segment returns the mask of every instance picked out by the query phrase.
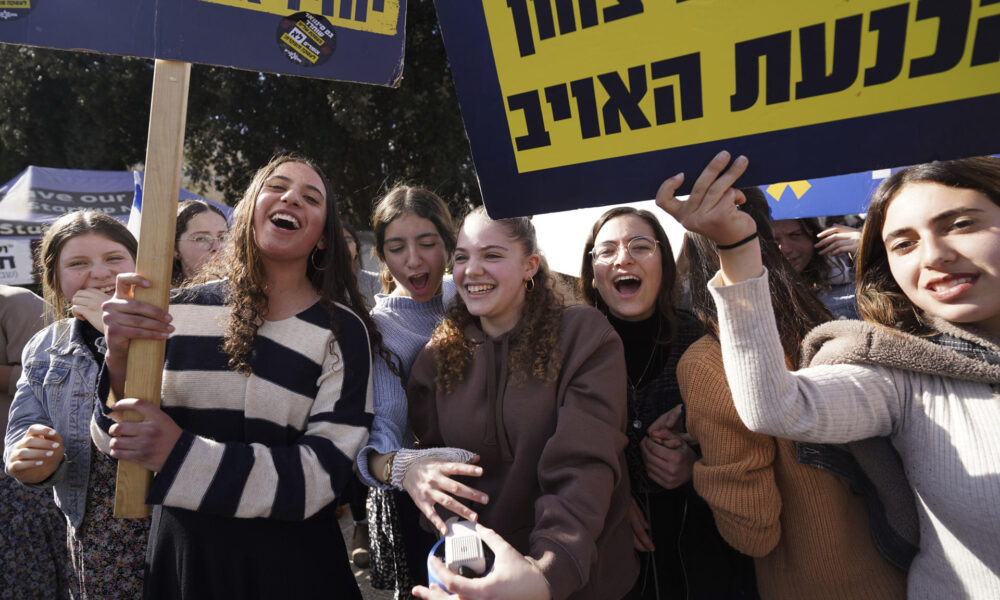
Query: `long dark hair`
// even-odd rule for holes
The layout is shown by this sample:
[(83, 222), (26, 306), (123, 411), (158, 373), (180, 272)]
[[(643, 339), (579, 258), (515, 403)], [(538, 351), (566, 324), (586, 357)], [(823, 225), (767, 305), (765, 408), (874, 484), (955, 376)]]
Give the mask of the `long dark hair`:
[(456, 236), (454, 224), (446, 203), (435, 193), (423, 187), (400, 184), (396, 184), (377, 204), (372, 215), (375, 253), (382, 265), (380, 277), (384, 293), (391, 293), (395, 287), (395, 282), (385, 263), (384, 250), (386, 230), (393, 221), (406, 215), (411, 214), (431, 221), (443, 241), (446, 257), (451, 255), (455, 248)]
[(69, 315), (70, 299), (63, 295), (58, 267), (60, 253), (69, 240), (80, 235), (95, 234), (102, 236), (125, 247), (134, 261), (137, 254), (137, 243), (134, 237), (122, 223), (102, 212), (91, 210), (82, 210), (65, 214), (52, 223), (42, 238), (41, 247), (38, 257), (42, 273), (43, 295), (46, 302), (46, 317), (49, 322)]
[(869, 206), (867, 219), (864, 225), (857, 260), (857, 302), (862, 318), (876, 324), (913, 333), (923, 329), (919, 319), (918, 310), (904, 294), (892, 275), (882, 234), (889, 205), (905, 185), (913, 183), (935, 183), (955, 188), (969, 189), (981, 192), (1000, 207), (1000, 159), (992, 157), (977, 157), (964, 159), (921, 164), (895, 173), (883, 181), (875, 192)]
[(608, 314), (608, 308), (594, 286), (594, 268), (591, 254), (596, 237), (605, 224), (616, 218), (624, 216), (634, 216), (642, 220), (650, 226), (660, 247), (662, 277), (656, 301), (656, 309), (661, 325), (657, 343), (669, 343), (673, 338), (677, 327), (673, 293), (675, 284), (677, 269), (669, 239), (655, 215), (648, 211), (625, 206), (612, 208), (601, 215), (594, 223), (586, 241), (583, 253), (579, 286), (581, 295), (586, 303)]
[(268, 297), (263, 266), (252, 225), (255, 202), (265, 182), (281, 164), (292, 162), (302, 164), (313, 170), (323, 182), (327, 213), (322, 238), (326, 240), (325, 248), (315, 247), (307, 262), (306, 275), (331, 317), (331, 329), (335, 335), (340, 332), (334, 304), (339, 303), (349, 307), (362, 321), (367, 329), (372, 349), (387, 357), (379, 333), (369, 315), (352, 268), (335, 197), (328, 179), (317, 163), (305, 157), (289, 154), (276, 157), (256, 173), (234, 212), (230, 240), (224, 248), (219, 261), (199, 274), (198, 281), (224, 277), (229, 279), (229, 302), (232, 309), (224, 336), (223, 349), (229, 356), (229, 367), (244, 374), (250, 374), (249, 355), (258, 330), (267, 314)]
[[(768, 269), (771, 299), (785, 356), (793, 369), (798, 367), (800, 346), (807, 333), (816, 326), (833, 318), (828, 310), (809, 289), (785, 258), (775, 242), (770, 225), (770, 213), (765, 196), (758, 187), (742, 189), (747, 201), (739, 208), (752, 216), (757, 225), (761, 248), (763, 265)], [(707, 331), (717, 336), (719, 327), (715, 303), (708, 292), (708, 282), (719, 270), (718, 250), (715, 244), (704, 236), (686, 233), (684, 251), (688, 261), (692, 309)]]

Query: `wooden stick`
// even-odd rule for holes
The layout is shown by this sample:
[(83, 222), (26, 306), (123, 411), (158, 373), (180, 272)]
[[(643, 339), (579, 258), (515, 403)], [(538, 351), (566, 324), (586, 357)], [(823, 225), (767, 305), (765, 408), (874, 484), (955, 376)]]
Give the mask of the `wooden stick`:
[[(155, 60), (142, 201), (142, 217), (136, 270), (153, 284), (151, 288), (135, 288), (135, 299), (167, 309), (173, 262), (175, 232), (190, 73), (190, 63)], [(133, 340), (129, 346), (124, 397), (139, 398), (159, 407), (165, 347), (165, 341), (149, 340)], [(114, 510), (114, 516), (121, 518), (139, 518), (149, 515), (150, 509), (145, 503), (152, 475), (136, 463), (120, 460), (118, 466)], [(127, 421), (141, 421), (139, 413), (129, 410), (122, 418)]]

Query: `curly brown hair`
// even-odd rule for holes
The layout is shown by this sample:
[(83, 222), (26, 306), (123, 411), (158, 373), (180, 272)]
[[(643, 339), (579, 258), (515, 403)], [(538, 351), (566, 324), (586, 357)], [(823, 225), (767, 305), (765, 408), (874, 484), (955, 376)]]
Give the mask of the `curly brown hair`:
[(80, 210), (63, 215), (50, 225), (42, 239), (38, 260), (42, 272), (43, 294), (46, 304), (45, 310), (46, 322), (51, 322), (70, 315), (70, 299), (64, 296), (59, 277), (59, 256), (66, 243), (71, 239), (80, 235), (93, 234), (100, 235), (125, 247), (134, 262), (137, 254), (137, 242), (124, 224), (102, 212), (91, 210)]
[(864, 225), (856, 263), (857, 299), (859, 311), (863, 319), (883, 327), (917, 333), (923, 331), (919, 310), (902, 291), (891, 272), (882, 232), (889, 206), (905, 185), (917, 183), (935, 183), (951, 187), (979, 191), (995, 204), (1000, 206), (1000, 159), (993, 157), (977, 157), (964, 159), (920, 164), (895, 173), (883, 181), (874, 193), (868, 209), (868, 216)]
[[(322, 249), (317, 246), (307, 262), (306, 275), (330, 316), (330, 327), (335, 339), (339, 331), (335, 305), (339, 303), (351, 309), (365, 324), (372, 350), (388, 358), (380, 335), (368, 313), (364, 299), (358, 289), (335, 200), (329, 180), (317, 163), (302, 156), (288, 154), (275, 157), (257, 172), (234, 211), (230, 238), (220, 252), (220, 259), (201, 272), (196, 281), (202, 282), (222, 278), (229, 279), (227, 303), (232, 307), (224, 335), (223, 349), (229, 357), (229, 368), (244, 374), (252, 372), (248, 360), (257, 332), (267, 314), (268, 300), (266, 279), (252, 224), (255, 204), (265, 182), (280, 165), (289, 162), (299, 163), (312, 169), (322, 180), (326, 202), (326, 219), (322, 236), (328, 243)], [(329, 351), (334, 352), (334, 338)]]
[[(562, 365), (558, 349), (558, 336), (564, 301), (554, 288), (554, 282), (544, 258), (540, 258), (538, 269), (531, 279), (530, 290), (526, 289), (521, 318), (522, 326), (513, 340), (508, 361), (510, 383), (522, 384), (529, 376), (546, 383), (555, 381)], [(437, 365), (436, 384), (446, 393), (452, 393), (455, 382), (463, 380), (475, 347), (465, 336), (465, 328), (477, 320), (470, 312), (460, 296), (448, 309), (444, 318), (432, 335), (430, 343)], [(538, 255), (538, 250), (535, 230), (529, 218), (519, 218), (492, 220), (480, 206), (468, 214), (463, 221), (463, 225), (471, 219), (483, 219), (503, 227), (508, 237), (519, 244), (525, 256)]]

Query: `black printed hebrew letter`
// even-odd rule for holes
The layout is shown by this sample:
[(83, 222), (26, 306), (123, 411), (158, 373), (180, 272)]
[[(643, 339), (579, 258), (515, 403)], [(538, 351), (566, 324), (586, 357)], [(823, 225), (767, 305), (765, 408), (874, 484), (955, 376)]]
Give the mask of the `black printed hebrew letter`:
[(650, 127), (650, 123), (642, 111), (639, 105), (647, 90), (647, 84), (644, 64), (627, 69), (629, 82), (627, 88), (618, 72), (611, 72), (599, 75), (598, 78), (609, 96), (602, 109), (606, 135), (621, 132), (621, 122), (618, 115), (624, 118), (630, 129), (634, 130)]
[(917, 7), (916, 16), (917, 21), (933, 18), (939, 18), (937, 42), (934, 53), (928, 56), (913, 59), (910, 64), (909, 77), (913, 78), (943, 72), (951, 69), (959, 63), (964, 52), (971, 12), (971, 0), (920, 0)]
[[(679, 76), (679, 82), (681, 106), (681, 116), (685, 120), (703, 117), (702, 86), (700, 67), (700, 52), (674, 58), (653, 62), (651, 66), (651, 78), (655, 80), (675, 75)], [(664, 85), (653, 90), (657, 126), (676, 121), (673, 85)]]
[(527, 0), (507, 0), (507, 4), (511, 11), (511, 13), (520, 55), (522, 57), (534, 54), (535, 53), (532, 30), (527, 5)]
[(547, 146), (551, 144), (550, 137), (545, 127), (539, 95), (536, 89), (528, 92), (519, 93), (508, 97), (508, 105), (511, 112), (518, 110), (523, 111), (526, 125), (528, 131), (526, 135), (515, 138), (515, 143), (518, 151), (520, 151)]
[(572, 96), (576, 99), (577, 109), (579, 117), (582, 138), (586, 139), (600, 136), (600, 127), (596, 104), (595, 90), (592, 77), (569, 82)]
[(865, 70), (864, 77), (864, 86), (871, 86), (889, 82), (896, 78), (902, 70), (909, 5), (901, 4), (874, 11), (870, 14), (869, 31), (878, 31), (878, 41), (875, 65)]
[(796, 98), (806, 98), (843, 91), (852, 85), (856, 79), (859, 68), (861, 32), (863, 15), (859, 14), (839, 19), (835, 22), (832, 72), (826, 73), (826, 46), (825, 35), (826, 25), (822, 23), (801, 28), (799, 33), (801, 50), (802, 80), (796, 84)]
[(791, 32), (787, 31), (768, 36), (740, 42), (735, 45), (735, 92), (731, 97), (731, 110), (734, 112), (748, 109), (756, 103), (759, 95), (760, 59), (763, 58), (766, 65), (766, 105), (788, 101), (790, 97), (791, 41)]

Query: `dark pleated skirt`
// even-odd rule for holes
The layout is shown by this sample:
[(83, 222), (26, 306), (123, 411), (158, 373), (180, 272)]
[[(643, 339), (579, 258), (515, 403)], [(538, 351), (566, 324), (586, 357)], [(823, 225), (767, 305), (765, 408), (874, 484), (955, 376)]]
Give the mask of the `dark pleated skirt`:
[(299, 522), (270, 519), (242, 519), (217, 516), (175, 508), (155, 506), (147, 555), (143, 599), (148, 600), (319, 598), (358, 600), (362, 598), (349, 564), (345, 544), (336, 518), (334, 506), (330, 505), (309, 519)]

